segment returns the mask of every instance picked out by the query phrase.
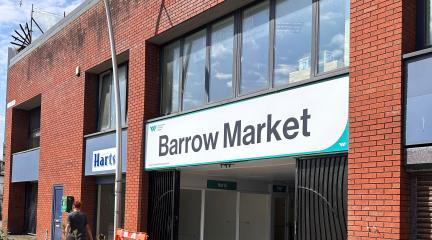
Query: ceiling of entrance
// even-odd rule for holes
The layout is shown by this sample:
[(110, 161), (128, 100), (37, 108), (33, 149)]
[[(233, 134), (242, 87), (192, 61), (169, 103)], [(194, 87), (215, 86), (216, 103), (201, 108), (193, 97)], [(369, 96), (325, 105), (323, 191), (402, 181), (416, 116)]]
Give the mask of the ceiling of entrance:
[(212, 177), (220, 177), (236, 179), (245, 179), (270, 182), (290, 182), (295, 180), (295, 164), (296, 162), (294, 158), (279, 158), (277, 159), (267, 159), (234, 163), (229, 167), (219, 164), (206, 165), (194, 167), (188, 167), (180, 168), (181, 173), (190, 174), (204, 175)]

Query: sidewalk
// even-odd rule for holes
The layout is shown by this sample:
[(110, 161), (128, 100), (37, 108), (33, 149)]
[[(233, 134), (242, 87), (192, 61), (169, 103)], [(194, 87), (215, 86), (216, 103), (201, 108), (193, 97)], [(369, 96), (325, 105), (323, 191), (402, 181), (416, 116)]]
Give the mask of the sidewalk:
[(9, 235), (9, 237), (8, 235), (9, 239), (14, 240), (36, 240), (36, 236), (24, 235)]

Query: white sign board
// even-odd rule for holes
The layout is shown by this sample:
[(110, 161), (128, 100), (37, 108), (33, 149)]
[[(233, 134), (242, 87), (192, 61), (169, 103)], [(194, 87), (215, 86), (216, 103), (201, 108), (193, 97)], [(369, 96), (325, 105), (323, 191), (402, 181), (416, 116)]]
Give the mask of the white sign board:
[(348, 108), (349, 80), (347, 76), (339, 78), (243, 100), (212, 108), (202, 110), (157, 121), (152, 121), (146, 124), (145, 158), (145, 169), (152, 169), (171, 168), (185, 166), (251, 160), (344, 151), (348, 151)]
[(94, 172), (110, 170), (115, 170), (116, 166), (116, 149), (115, 147), (113, 148), (106, 149), (95, 151), (93, 151), (92, 164), (92, 171)]
[(7, 103), (7, 109), (11, 108), (11, 107), (15, 106), (16, 102), (16, 100), (13, 100)]

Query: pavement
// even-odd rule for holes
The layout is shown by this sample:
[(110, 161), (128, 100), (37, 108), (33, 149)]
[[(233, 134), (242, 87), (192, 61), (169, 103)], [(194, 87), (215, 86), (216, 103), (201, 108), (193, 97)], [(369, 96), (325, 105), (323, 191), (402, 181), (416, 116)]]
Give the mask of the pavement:
[(36, 240), (36, 236), (24, 235), (9, 235), (9, 237), (8, 235), (9, 239), (14, 240)]

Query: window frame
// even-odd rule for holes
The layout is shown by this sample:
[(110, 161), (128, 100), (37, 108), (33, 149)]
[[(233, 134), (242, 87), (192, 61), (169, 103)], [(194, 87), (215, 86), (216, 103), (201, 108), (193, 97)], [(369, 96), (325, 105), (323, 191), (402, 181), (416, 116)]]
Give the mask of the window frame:
[[(97, 75), (98, 84), (98, 88), (97, 107), (96, 126), (97, 132), (104, 132), (114, 130), (115, 126), (113, 127), (106, 128), (102, 129), (100, 125), (101, 98), (102, 83), (101, 79), (102, 80), (105, 76), (110, 75), (112, 81), (113, 75), (112, 77), (113, 69), (111, 68), (102, 72)], [(129, 62), (127, 61), (120, 64), (118, 64), (118, 69), (122, 67), (125, 67), (126, 74), (125, 75), (126, 82), (125, 87), (125, 104), (124, 108), (125, 116), (122, 116), (122, 128), (127, 127), (128, 123), (128, 97), (129, 75)], [(108, 125), (111, 125), (111, 99), (113, 92), (113, 83), (111, 80), (109, 96), (110, 94), (110, 112), (109, 110), (110, 118), (110, 124)], [(120, 81), (119, 83), (119, 88), (120, 86)], [(124, 120), (124, 125), (123, 123)]]
[[(311, 73), (309, 78), (301, 81), (282, 84), (275, 87), (274, 80), (274, 69), (276, 21), (276, 4), (277, 0), (261, 0), (255, 1), (216, 19), (196, 29), (163, 44), (160, 49), (160, 54), (159, 69), (163, 69), (164, 59), (164, 47), (172, 44), (179, 40), (180, 50), (180, 67), (181, 75), (179, 93), (179, 108), (169, 113), (164, 113), (164, 99), (165, 85), (163, 71), (159, 71), (160, 114), (162, 116), (173, 116), (196, 111), (240, 100), (254, 97), (301, 86), (321, 81), (338, 76), (349, 74), (349, 66), (350, 65), (326, 72), (319, 72), (319, 35), (320, 26), (319, 17), (319, 8), (320, 0), (311, 0), (312, 12), (312, 18), (311, 49)], [(265, 1), (269, 1), (269, 53), (268, 70), (267, 74), (268, 78), (268, 83), (265, 88), (254, 91), (244, 93), (240, 93), (241, 66), (241, 62), (243, 19), (243, 14), (245, 10), (260, 4)], [(234, 21), (233, 76), (233, 92), (231, 97), (224, 99), (209, 101), (210, 85), (209, 81), (210, 73), (211, 30), (213, 25), (232, 17)], [(184, 39), (202, 30), (206, 30), (206, 48), (205, 91), (205, 100), (203, 105), (189, 110), (183, 110), (184, 78)]]

